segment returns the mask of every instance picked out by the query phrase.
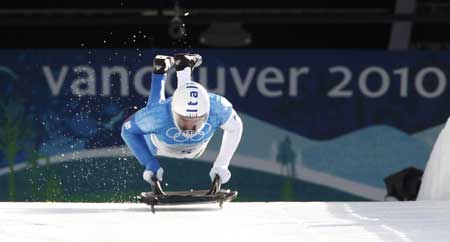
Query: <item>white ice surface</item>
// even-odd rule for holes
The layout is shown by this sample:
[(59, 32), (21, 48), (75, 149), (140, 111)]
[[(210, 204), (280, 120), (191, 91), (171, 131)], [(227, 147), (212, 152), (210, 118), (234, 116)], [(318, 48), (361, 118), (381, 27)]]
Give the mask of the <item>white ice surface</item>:
[(111, 242), (118, 241), (131, 242), (135, 241), (158, 242), (173, 241), (188, 242), (247, 241), (254, 242), (268, 241), (273, 242), (296, 241), (318, 242), (327, 241), (334, 242), (353, 241), (357, 242), (390, 241), (400, 242), (423, 241), (431, 242), (450, 241), (450, 202), (441, 202), (422, 201), (418, 202), (345, 202), (338, 203), (324, 202), (260, 203), (242, 203), (236, 202), (225, 204), (224, 209), (218, 209), (218, 204), (164, 207), (156, 207), (156, 214), (152, 214), (147, 206), (142, 204), (68, 203), (0, 203), (0, 242), (23, 241), (53, 241), (57, 242), (70, 241), (78, 242), (91, 241), (100, 241)]
[(440, 133), (437, 139), (427, 163), (422, 180), (422, 181), (417, 200), (450, 200), (450, 188), (449, 184), (450, 170), (450, 151), (448, 148), (450, 144), (450, 117), (444, 127)]

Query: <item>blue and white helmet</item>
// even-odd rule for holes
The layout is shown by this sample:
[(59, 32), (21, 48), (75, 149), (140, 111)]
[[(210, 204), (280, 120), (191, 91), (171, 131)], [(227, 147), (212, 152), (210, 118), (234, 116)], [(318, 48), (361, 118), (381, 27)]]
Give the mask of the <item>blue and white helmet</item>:
[(201, 130), (202, 130), (208, 118), (210, 110), (210, 99), (207, 91), (201, 84), (194, 82), (187, 82), (182, 86), (178, 87), (175, 91), (172, 98), (172, 104), (171, 109), (175, 125), (182, 133), (185, 136), (191, 137)]

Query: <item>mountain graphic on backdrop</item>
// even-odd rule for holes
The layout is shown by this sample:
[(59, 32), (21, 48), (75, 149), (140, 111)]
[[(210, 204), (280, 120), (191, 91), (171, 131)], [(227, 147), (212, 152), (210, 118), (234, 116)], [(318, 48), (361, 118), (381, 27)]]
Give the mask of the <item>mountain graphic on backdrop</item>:
[[(414, 166), (423, 170), (432, 148), (429, 142), (435, 140), (440, 131), (440, 126), (434, 127), (417, 135), (410, 135), (391, 126), (380, 125), (368, 127), (325, 141), (317, 141), (309, 139), (247, 115), (240, 113), (245, 127), (241, 143), (236, 153), (242, 155), (276, 163), (277, 145), (286, 137), (290, 137), (292, 148), (297, 156), (296, 163), (307, 168), (378, 188), (384, 188), (383, 178), (410, 166)], [(214, 135), (209, 148), (218, 150), (220, 146), (221, 135)], [(251, 139), (256, 136), (266, 137), (259, 139)]]

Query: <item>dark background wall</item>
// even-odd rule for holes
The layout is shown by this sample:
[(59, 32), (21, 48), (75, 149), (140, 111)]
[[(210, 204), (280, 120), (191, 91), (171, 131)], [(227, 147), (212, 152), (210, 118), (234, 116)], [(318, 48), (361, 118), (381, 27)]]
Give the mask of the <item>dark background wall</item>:
[[(182, 20), (186, 25), (187, 35), (177, 40), (168, 35), (169, 24), (174, 14), (175, 1), (93, 1), (82, 0), (78, 1), (12, 1), (1, 4), (0, 17), (0, 48), (73, 48), (88, 47), (92, 48), (125, 47), (207, 48), (211, 46), (199, 42), (200, 34), (206, 31), (212, 22), (217, 21), (240, 22), (245, 31), (251, 34), (251, 43), (241, 48), (319, 48), (338, 49), (342, 48), (361, 49), (385, 49), (388, 44), (392, 21), (395, 17), (395, 1), (386, 0), (376, 1), (332, 1), (328, 0), (310, 1), (287, 1), (283, 2), (273, 1), (256, 3), (239, 1), (178, 1)], [(420, 30), (427, 27), (418, 27), (415, 36), (418, 40), (424, 35), (430, 35), (429, 31)], [(134, 43), (130, 37), (140, 31), (145, 34), (147, 38), (137, 38)], [(189, 15), (183, 16), (188, 11)]]

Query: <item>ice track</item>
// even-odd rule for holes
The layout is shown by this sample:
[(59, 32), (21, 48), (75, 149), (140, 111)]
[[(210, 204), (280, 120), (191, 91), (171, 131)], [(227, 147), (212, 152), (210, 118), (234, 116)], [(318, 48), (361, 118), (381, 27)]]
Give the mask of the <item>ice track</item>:
[(198, 241), (214, 242), (221, 241), (233, 242), (231, 241), (259, 242), (263, 241), (278, 242), (291, 241), (320, 242), (324, 241), (337, 242), (345, 241), (366, 242), (378, 241), (407, 242), (415, 241), (438, 242), (450, 241), (450, 202), (346, 202), (336, 203), (332, 202), (252, 203), (242, 203), (236, 202), (224, 204), (224, 208), (220, 210), (218, 204), (164, 207), (156, 207), (156, 214), (151, 213), (149, 207), (143, 204), (96, 203), (0, 203), (0, 241), (10, 242), (15, 241), (51, 241), (60, 242), (67, 241), (80, 242), (89, 241), (104, 242), (122, 241), (126, 242), (139, 241), (154, 242), (177, 241), (183, 242)]

